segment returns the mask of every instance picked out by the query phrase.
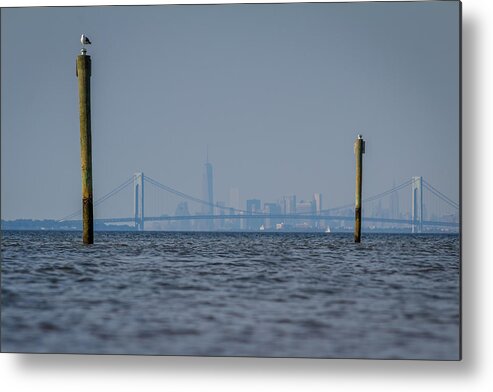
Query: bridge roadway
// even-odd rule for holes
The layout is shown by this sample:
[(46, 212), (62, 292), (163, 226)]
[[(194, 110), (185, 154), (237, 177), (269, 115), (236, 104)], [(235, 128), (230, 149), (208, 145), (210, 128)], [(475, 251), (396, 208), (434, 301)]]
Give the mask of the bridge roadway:
[[(157, 221), (184, 221), (191, 220), (244, 219), (257, 219), (255, 220), (266, 219), (297, 220), (304, 220), (347, 221), (353, 221), (355, 216), (312, 215), (304, 214), (256, 214), (248, 215), (230, 214), (228, 215), (199, 215), (177, 216), (144, 217), (144, 222)], [(377, 217), (363, 217), (362, 222), (388, 223), (412, 225), (413, 221), (406, 219), (376, 218)], [(102, 223), (116, 223), (135, 222), (135, 217), (128, 217), (124, 218), (117, 218), (95, 219), (95, 222)], [(423, 226), (432, 226), (459, 227), (459, 223), (454, 222), (432, 221), (422, 221)], [(71, 222), (81, 222), (79, 220)], [(418, 222), (413, 223), (418, 225)]]

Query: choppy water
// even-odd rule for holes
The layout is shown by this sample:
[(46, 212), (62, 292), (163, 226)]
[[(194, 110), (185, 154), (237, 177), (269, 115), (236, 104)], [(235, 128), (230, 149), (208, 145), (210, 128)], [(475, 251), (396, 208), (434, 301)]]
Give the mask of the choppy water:
[(96, 233), (96, 245), (82, 246), (79, 232), (2, 232), (2, 351), (30, 352), (111, 353), (183, 355), (305, 357), (459, 359), (459, 237), (454, 235), (365, 235), (361, 244), (353, 244), (351, 234), (149, 233)]

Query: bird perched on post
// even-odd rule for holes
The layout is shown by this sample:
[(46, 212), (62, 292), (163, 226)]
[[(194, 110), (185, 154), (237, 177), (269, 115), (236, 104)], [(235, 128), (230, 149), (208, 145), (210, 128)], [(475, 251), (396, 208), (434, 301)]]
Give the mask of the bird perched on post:
[(89, 44), (91, 44), (91, 42), (87, 36), (83, 34), (82, 34), (80, 39), (81, 43), (83, 46)]

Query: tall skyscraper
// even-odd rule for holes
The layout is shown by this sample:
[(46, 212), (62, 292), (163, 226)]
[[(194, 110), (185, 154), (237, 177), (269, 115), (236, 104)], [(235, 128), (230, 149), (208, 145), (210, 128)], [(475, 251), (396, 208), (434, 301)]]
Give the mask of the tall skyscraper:
[(293, 214), (296, 213), (296, 206), (297, 202), (296, 195), (293, 195), (288, 197), (287, 211), (285, 211), (289, 214)]
[(315, 210), (316, 214), (320, 214), (322, 209), (322, 194), (320, 193), (314, 193), (313, 196), (315, 206)]
[[(283, 201), (283, 205), (282, 205), (284, 214), (295, 214), (296, 212), (296, 195), (292, 195), (290, 196), (284, 196)], [(287, 219), (285, 223), (288, 225), (294, 225), (296, 224), (296, 220), (291, 219)]]
[[(202, 211), (203, 215), (214, 215), (213, 186), (213, 169), (207, 158), (205, 165), (204, 163), (203, 182), (203, 200), (209, 204), (203, 204)], [(213, 226), (213, 220), (206, 220), (206, 229), (212, 230)]]
[[(315, 212), (317, 215), (320, 215), (322, 210), (322, 194), (320, 193), (314, 193), (313, 196), (313, 200), (314, 204)], [(318, 220), (316, 222), (315, 220), (315, 225), (317, 228), (321, 227), (321, 222), (322, 221)]]

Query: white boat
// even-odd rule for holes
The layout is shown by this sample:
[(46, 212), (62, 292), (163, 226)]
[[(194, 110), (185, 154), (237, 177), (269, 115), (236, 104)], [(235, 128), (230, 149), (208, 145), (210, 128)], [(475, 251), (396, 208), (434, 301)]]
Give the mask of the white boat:
[(264, 231), (265, 229), (264, 225), (262, 224), (259, 229), (260, 231)]
[(325, 233), (331, 233), (330, 226), (327, 226), (327, 230), (326, 228)]

